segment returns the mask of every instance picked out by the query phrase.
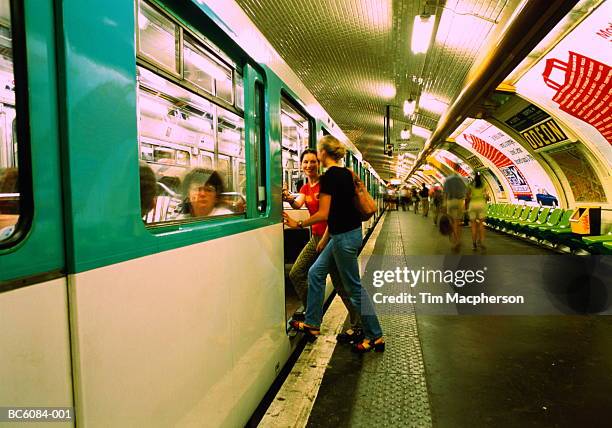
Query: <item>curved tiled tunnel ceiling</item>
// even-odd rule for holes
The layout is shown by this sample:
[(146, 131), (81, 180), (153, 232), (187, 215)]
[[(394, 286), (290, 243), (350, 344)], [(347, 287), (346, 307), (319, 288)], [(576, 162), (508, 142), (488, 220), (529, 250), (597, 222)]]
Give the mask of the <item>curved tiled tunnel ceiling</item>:
[[(408, 183), (415, 184), (430, 180), (423, 172), (434, 147), (427, 145), (425, 151), (415, 155), (435, 129), (435, 149), (447, 149), (472, 167), (490, 176), (490, 185), (499, 189), (501, 201), (517, 197), (516, 188), (510, 189), (507, 174), (469, 146), (463, 147), (440, 139), (461, 134), (461, 129), (451, 132), (459, 121), (449, 122), (448, 113), (464, 103), (463, 117), (482, 117), (495, 127), (532, 161), (533, 168), (540, 168), (539, 177), (547, 176), (550, 180), (544, 187), (554, 189), (564, 207), (583, 202), (611, 205), (612, 195), (610, 168), (612, 160), (611, 138), (564, 114), (549, 99), (552, 95), (539, 99), (529, 85), (542, 86), (542, 65), (548, 54), (567, 57), (568, 40), (573, 38), (574, 50), (587, 51), (581, 38), (590, 40), (591, 56), (611, 65), (601, 52), (608, 46), (596, 48), (592, 37), (606, 37), (612, 30), (602, 19), (611, 0), (583, 0), (557, 3), (562, 9), (556, 9), (536, 0), (515, 1), (469, 0), (436, 1), (362, 0), (303, 2), (287, 0), (237, 0), (239, 4), (364, 156), (384, 179), (408, 175)], [(530, 147), (527, 137), (507, 122), (524, 107), (543, 109), (544, 116), (566, 130), (566, 140), (545, 148)], [(386, 106), (392, 105), (390, 112), (395, 124), (391, 139), (399, 141), (399, 133), (406, 123), (400, 105), (408, 98), (418, 99), (417, 115), (412, 125), (411, 150), (396, 152), (393, 158), (384, 155), (382, 146), (383, 118)], [(500, 45), (519, 46), (517, 38), (527, 45), (513, 50), (516, 59), (532, 51), (511, 74), (507, 61), (502, 68), (510, 74), (498, 92), (493, 93), (490, 81), (486, 90), (474, 90), (475, 77), (487, 66), (500, 74), (499, 69), (490, 66), (492, 57), (505, 59)], [(436, 15), (435, 39), (427, 54), (415, 55), (409, 49), (413, 17), (424, 12)], [(531, 12), (522, 14), (538, 21), (540, 36), (521, 34), (529, 19), (507, 25), (510, 15), (519, 3)], [(476, 97), (466, 104), (464, 95), (473, 90)], [(490, 50), (492, 40), (498, 42), (504, 30), (503, 40)], [(437, 167), (436, 171), (448, 174), (452, 169)], [(534, 42), (545, 35), (537, 47)], [(537, 17), (546, 11), (548, 18)], [(531, 182), (531, 193), (537, 190)]]
[[(418, 100), (418, 110), (414, 122), (412, 142), (415, 146), (423, 145), (428, 134), (434, 130), (441, 115), (460, 93), (471, 70), (503, 27), (522, 0), (237, 0), (237, 2), (335, 121), (363, 154), (365, 158), (384, 179), (395, 177), (397, 154), (390, 158), (383, 153), (383, 119), (387, 105), (393, 105), (391, 112), (394, 122), (393, 138), (399, 140), (400, 129), (408, 125), (400, 107), (409, 97)], [(436, 33), (432, 45), (426, 54), (411, 53), (410, 42), (414, 17), (425, 12), (436, 16)]]

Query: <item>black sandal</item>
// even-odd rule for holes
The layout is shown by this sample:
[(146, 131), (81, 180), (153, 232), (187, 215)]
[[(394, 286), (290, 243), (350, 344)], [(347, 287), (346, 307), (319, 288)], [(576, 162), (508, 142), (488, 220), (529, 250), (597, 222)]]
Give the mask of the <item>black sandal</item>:
[(346, 330), (348, 331), (338, 334), (336, 337), (338, 343), (346, 343), (353, 344), (360, 341), (364, 338), (364, 334), (361, 328), (355, 327), (357, 328)]
[(289, 325), (295, 330), (303, 333), (309, 342), (313, 342), (320, 334), (320, 328), (316, 327), (310, 326), (301, 321), (292, 320)]
[(385, 352), (385, 342), (383, 337), (380, 337), (376, 339), (364, 339), (358, 343), (353, 346), (352, 351), (356, 353), (364, 353), (369, 352), (373, 350), (376, 352)]

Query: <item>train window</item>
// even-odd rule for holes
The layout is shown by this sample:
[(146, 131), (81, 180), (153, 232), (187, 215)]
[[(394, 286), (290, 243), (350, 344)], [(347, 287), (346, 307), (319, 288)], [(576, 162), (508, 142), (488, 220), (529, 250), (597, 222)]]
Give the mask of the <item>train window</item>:
[(244, 85), (242, 76), (238, 75), (236, 75), (236, 107), (242, 110), (244, 110)]
[(231, 181), (231, 171), (229, 157), (223, 156), (224, 155), (219, 155), (217, 166), (217, 170), (227, 184)]
[(16, 84), (20, 86), (20, 82), (15, 75), (14, 68), (20, 66), (20, 57), (13, 53), (13, 33), (10, 1), (0, 1), (0, 244), (10, 245), (7, 241), (16, 235), (19, 218), (24, 214), (25, 208), (23, 188), (25, 183), (20, 182), (20, 176), (18, 154), (18, 150), (25, 143), (18, 134), (17, 117)]
[(233, 74), (231, 69), (223, 64), (219, 61), (203, 47), (201, 48), (197, 42), (187, 35), (184, 38), (183, 58), (184, 64), (184, 78), (193, 83), (207, 92), (214, 95), (232, 105), (234, 92), (233, 83)]
[(139, 9), (137, 17), (138, 31), (139, 52), (148, 58), (163, 66), (174, 74), (178, 74), (180, 70), (179, 66), (177, 42), (179, 38), (179, 27), (166, 17), (159, 12), (146, 2), (138, 1)]
[[(142, 218), (148, 223), (159, 223), (193, 218), (245, 213), (246, 204), (246, 170), (244, 116), (244, 88), (241, 74), (234, 64), (219, 50), (184, 28), (171, 16), (142, 0), (137, 0), (139, 9), (136, 18), (139, 44), (138, 65), (138, 104), (140, 160), (145, 162), (154, 174), (158, 186), (154, 208)], [(173, 77), (168, 77), (159, 67), (151, 66), (153, 62), (172, 72)]]
[(266, 181), (266, 162), (265, 131), (264, 112), (265, 108), (264, 97), (264, 85), (260, 82), (255, 82), (254, 114), (255, 140), (255, 162), (259, 167), (257, 178), (257, 208), (260, 213), (265, 213), (267, 206)]
[(200, 49), (196, 47), (195, 43), (189, 38), (185, 36), (183, 55), (184, 53), (184, 75), (185, 79), (195, 84), (209, 93), (214, 94), (214, 77), (222, 73), (218, 64), (214, 61)]
[(283, 97), (281, 104), (282, 144), (282, 163), (285, 167), (288, 179), (283, 184), (290, 192), (295, 193), (299, 192), (301, 174), (299, 169), (300, 163), (299, 159), (302, 152), (309, 147), (310, 123), (308, 118), (296, 108), (292, 105), (290, 101)]
[(233, 103), (233, 84), (232, 71), (228, 69), (221, 68), (220, 71), (224, 73), (215, 79), (216, 87), (216, 94), (218, 97), (231, 104)]
[(187, 96), (184, 89), (169, 81), (152, 79), (147, 70), (139, 67), (139, 87), (138, 94), (140, 149), (140, 159), (148, 164), (155, 176), (158, 186), (152, 210), (142, 216), (146, 223), (160, 223), (198, 217), (244, 213), (246, 201), (241, 185), (238, 165), (235, 169), (236, 178), (232, 166), (233, 160), (244, 163), (244, 119), (192, 93)]
[(203, 167), (210, 169), (212, 169), (214, 168), (213, 163), (213, 156), (215, 156), (211, 153), (212, 154), (203, 154), (201, 158), (201, 162)]

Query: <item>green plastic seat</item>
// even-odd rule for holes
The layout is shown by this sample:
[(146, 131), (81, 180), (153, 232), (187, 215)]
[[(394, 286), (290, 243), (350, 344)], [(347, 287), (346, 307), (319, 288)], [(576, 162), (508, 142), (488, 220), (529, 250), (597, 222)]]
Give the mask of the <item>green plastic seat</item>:
[(508, 214), (509, 216), (510, 211), (514, 209), (514, 205), (504, 204), (500, 204), (499, 208), (498, 209), (493, 215), (488, 217), (487, 219), (487, 223), (491, 225), (496, 226), (502, 218), (505, 218)]
[[(500, 226), (505, 227), (511, 222), (520, 220), (522, 215), (526, 211), (528, 207), (522, 206), (517, 206), (517, 207), (512, 216), (500, 220)], [(528, 211), (527, 213), (527, 217), (529, 215)]]
[(539, 226), (539, 238), (544, 239), (553, 240), (554, 242), (556, 236), (564, 234), (571, 233), (570, 223), (570, 219), (575, 210), (569, 209), (564, 212), (562, 216), (557, 225), (550, 227)]
[(537, 219), (539, 214), (540, 208), (539, 206), (535, 206), (537, 207), (532, 207), (532, 208), (527, 219), (519, 221), (511, 222), (510, 227), (513, 231), (518, 232), (522, 226), (526, 224), (530, 224), (534, 223)]
[(607, 233), (607, 234), (603, 235), (589, 236), (584, 236), (582, 239), (588, 244), (592, 244), (601, 243), (602, 245), (606, 242), (612, 242), (612, 230)]
[(609, 254), (606, 249), (606, 245), (612, 245), (612, 229), (606, 234), (602, 235), (590, 236), (586, 236), (582, 237), (582, 242), (586, 250), (593, 254)]
[(534, 222), (537, 219), (539, 208), (534, 206), (529, 209), (526, 208), (521, 216), (522, 217), (518, 220), (508, 222), (512, 228), (517, 225)]
[(543, 207), (538, 213), (535, 221), (523, 223), (516, 226), (516, 230), (519, 232), (526, 233), (529, 229), (530, 226), (534, 226), (541, 225), (545, 224), (548, 216), (550, 212), (550, 207)]
[(527, 225), (529, 232), (535, 235), (539, 232), (540, 228), (551, 228), (557, 225), (558, 221), (559, 222), (564, 211), (563, 209), (558, 208), (553, 210), (547, 220), (544, 224), (539, 224)]

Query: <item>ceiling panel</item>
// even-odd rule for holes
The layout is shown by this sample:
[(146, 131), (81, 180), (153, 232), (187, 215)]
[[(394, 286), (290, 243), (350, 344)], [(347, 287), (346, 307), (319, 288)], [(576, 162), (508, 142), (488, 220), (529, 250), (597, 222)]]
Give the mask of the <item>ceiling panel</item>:
[[(292, 0), (237, 0), (237, 2), (340, 127), (360, 150), (367, 161), (386, 179), (396, 174), (398, 149), (392, 158), (383, 154), (383, 119), (387, 105), (392, 105), (391, 113), (394, 120), (393, 138), (399, 140), (399, 132), (410, 124), (403, 115), (401, 105), (407, 98), (421, 99), (413, 124), (429, 130), (434, 130), (440, 117), (459, 94), (473, 65), (487, 44), (487, 38), (495, 27), (503, 23), (519, 0)], [(414, 16), (426, 13), (437, 16), (433, 45), (426, 54), (412, 54), (410, 45)], [(423, 132), (413, 132), (413, 141), (424, 143)]]

